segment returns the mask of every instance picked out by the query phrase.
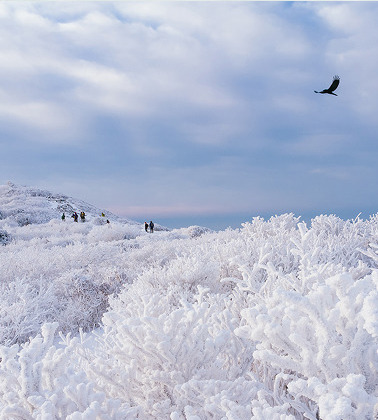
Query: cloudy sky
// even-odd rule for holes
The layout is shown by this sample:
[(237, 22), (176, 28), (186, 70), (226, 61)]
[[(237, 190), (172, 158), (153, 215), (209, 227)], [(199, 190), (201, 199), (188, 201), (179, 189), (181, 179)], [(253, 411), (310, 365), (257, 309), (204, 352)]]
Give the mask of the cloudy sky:
[[(1, 151), (0, 184), (8, 181), (67, 194), (136, 220), (151, 219), (173, 225), (197, 224), (212, 219), (231, 226), (257, 215), (266, 216), (288, 212), (304, 216), (333, 212), (343, 218), (366, 217), (378, 211), (378, 2), (112, 2), (0, 2), (0, 137)], [(336, 73), (342, 78), (336, 96), (315, 94), (314, 90), (327, 89)]]

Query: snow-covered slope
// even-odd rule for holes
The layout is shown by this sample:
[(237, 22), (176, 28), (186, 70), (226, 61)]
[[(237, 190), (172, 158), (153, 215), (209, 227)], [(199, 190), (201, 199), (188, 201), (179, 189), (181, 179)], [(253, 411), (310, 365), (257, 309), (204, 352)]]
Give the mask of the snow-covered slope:
[[(9, 185), (1, 187), (0, 209), (5, 217), (0, 223), (0, 235), (8, 235), (4, 246), (0, 246), (0, 419), (193, 420), (221, 419), (256, 420), (376, 420), (378, 416), (378, 353), (378, 214), (367, 220), (344, 221), (334, 216), (317, 216), (308, 227), (291, 213), (266, 220), (255, 218), (240, 229), (212, 232), (195, 226), (184, 229), (146, 233), (141, 225), (115, 220), (109, 224), (103, 223), (98, 211), (79, 201), (26, 188)], [(61, 205), (89, 214), (87, 223), (60, 220)], [(28, 224), (17, 218), (21, 215), (31, 217)], [(62, 332), (61, 341), (57, 347), (58, 331)]]
[(106, 218), (132, 224), (137, 224), (137, 222), (130, 220), (121, 218), (103, 209), (99, 209), (81, 200), (72, 198), (62, 194), (55, 194), (47, 191), (29, 187), (16, 185), (12, 181), (4, 185), (0, 185), (0, 219), (7, 220), (9, 223), (13, 221), (20, 225), (45, 223), (51, 220), (60, 218), (63, 212), (69, 217), (75, 212), (79, 213), (83, 210), (86, 214), (87, 219), (91, 219), (99, 217), (104, 211)]

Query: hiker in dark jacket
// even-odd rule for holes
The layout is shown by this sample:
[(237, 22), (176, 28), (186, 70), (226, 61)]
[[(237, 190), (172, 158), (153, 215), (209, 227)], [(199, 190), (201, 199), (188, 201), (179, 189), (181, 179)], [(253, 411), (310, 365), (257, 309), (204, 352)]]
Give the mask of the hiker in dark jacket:
[(154, 224), (151, 220), (149, 224), (150, 232), (151, 233), (153, 233), (154, 229)]
[(148, 226), (149, 226), (147, 222), (144, 222), (145, 231), (147, 232), (148, 230)]

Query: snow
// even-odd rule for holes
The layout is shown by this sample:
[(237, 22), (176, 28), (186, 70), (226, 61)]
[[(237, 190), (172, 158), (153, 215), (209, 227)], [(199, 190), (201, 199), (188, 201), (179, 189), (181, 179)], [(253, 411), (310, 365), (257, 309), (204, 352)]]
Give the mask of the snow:
[[(367, 220), (342, 220), (333, 215), (319, 215), (308, 226), (292, 214), (285, 214), (266, 220), (255, 218), (238, 229), (215, 232), (198, 226), (170, 231), (162, 227), (152, 234), (144, 232), (144, 225), (114, 215), (73, 198), (8, 183), (0, 188), (0, 419), (196, 419), (299, 419), (372, 420), (378, 418), (378, 320), (378, 214)], [(70, 216), (71, 211), (86, 211), (86, 223), (75, 223)], [(61, 211), (66, 211), (66, 221), (60, 219)], [(104, 211), (111, 224), (100, 216)]]

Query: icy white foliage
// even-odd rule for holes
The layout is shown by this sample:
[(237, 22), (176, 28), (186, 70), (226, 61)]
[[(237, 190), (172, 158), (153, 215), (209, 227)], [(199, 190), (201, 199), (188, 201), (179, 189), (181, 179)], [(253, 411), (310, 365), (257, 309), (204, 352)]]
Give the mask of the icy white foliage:
[(0, 419), (20, 419), (24, 420), (35, 419), (55, 419), (86, 420), (99, 418), (116, 420), (125, 419), (135, 419), (138, 410), (116, 400), (107, 398), (105, 394), (95, 390), (93, 384), (87, 378), (86, 374), (76, 365), (72, 355), (78, 351), (79, 340), (66, 337), (64, 347), (57, 349), (53, 340), (57, 324), (45, 324), (42, 328), (42, 333), (23, 345), (21, 349), (16, 345), (9, 347), (0, 346), (0, 373), (1, 377), (0, 406)]
[(189, 237), (194, 238), (202, 236), (203, 234), (212, 232), (212, 230), (208, 228), (199, 226), (189, 226), (191, 227), (181, 229), (181, 230), (184, 234), (184, 231)]
[[(200, 419), (323, 420), (375, 420), (378, 416), (378, 216), (373, 216), (368, 220), (343, 221), (335, 216), (317, 216), (308, 226), (290, 213), (266, 221), (257, 217), (240, 229), (215, 232), (196, 227), (166, 232), (145, 233), (142, 226), (114, 221), (104, 225), (98, 217), (83, 223), (53, 219), (45, 223), (21, 226), (7, 218), (0, 221), (0, 227), (12, 240), (0, 248), (0, 342), (0, 419), (148, 419), (196, 420)], [(57, 330), (64, 331), (58, 346)]]

